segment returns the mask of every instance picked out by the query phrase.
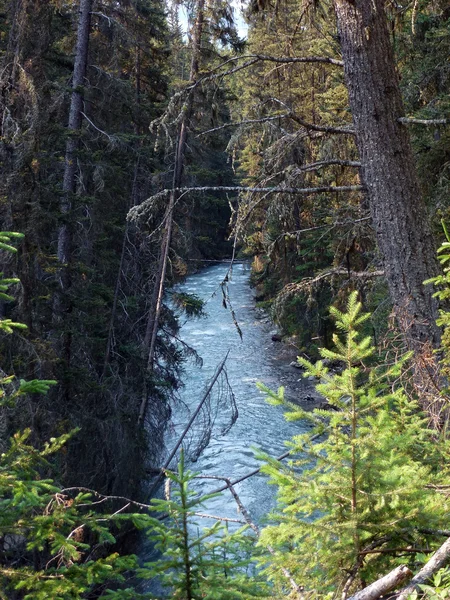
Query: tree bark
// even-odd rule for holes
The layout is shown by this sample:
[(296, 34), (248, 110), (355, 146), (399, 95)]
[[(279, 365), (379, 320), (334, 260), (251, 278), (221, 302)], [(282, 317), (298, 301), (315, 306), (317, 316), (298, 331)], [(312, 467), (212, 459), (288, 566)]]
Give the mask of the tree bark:
[(409, 347), (417, 352), (427, 341), (437, 348), (441, 334), (436, 324), (437, 306), (429, 286), (424, 286), (422, 282), (438, 273), (435, 249), (416, 172), (412, 150), (407, 130), (398, 120), (405, 115), (387, 24), (383, 0), (334, 0), (341, 46), (344, 62), (344, 70), (355, 130), (356, 140), (362, 165), (361, 176), (367, 192), (373, 222), (396, 315)]
[[(193, 101), (192, 92), (187, 101), (187, 105), (181, 121), (176, 150), (173, 177), (168, 206), (165, 215), (165, 227), (162, 240), (157, 274), (152, 302), (148, 317), (144, 345), (144, 353), (146, 360), (146, 371), (148, 375), (153, 371), (157, 337), (162, 308), (168, 258), (172, 234), (174, 209), (180, 194), (179, 189), (182, 179), (186, 146), (188, 134), (188, 121), (192, 113)], [(203, 32), (204, 18), (204, 8), (205, 0), (198, 0), (197, 5), (196, 19), (193, 30), (191, 63), (190, 70), (190, 82), (195, 84), (198, 77), (201, 52), (201, 40)], [(147, 382), (145, 379), (138, 419), (138, 424), (142, 425), (144, 423), (149, 401), (149, 392)]]
[(408, 346), (414, 352), (415, 366), (414, 381), (423, 407), (427, 412), (434, 427), (439, 428), (445, 419), (444, 406), (439, 394), (439, 364), (432, 350), (440, 346), (440, 331), (436, 323), (438, 312), (431, 285), (425, 286), (423, 282), (439, 272), (431, 231), (415, 168), (413, 153), (407, 129), (401, 122), (404, 110), (384, 6), (384, 0), (333, 0), (344, 63), (344, 71), (354, 126), (356, 143), (360, 154), (362, 182), (365, 186), (375, 232), (397, 321)]
[[(66, 142), (62, 194), (60, 204), (60, 216), (61, 222), (58, 232), (58, 240), (57, 251), (59, 288), (55, 296), (53, 307), (53, 318), (55, 325), (62, 320), (63, 313), (67, 315), (72, 311), (72, 303), (68, 297), (68, 293), (71, 285), (71, 275), (72, 233), (70, 219), (73, 206), (73, 198), (76, 192), (77, 156), (79, 145), (79, 134), (82, 123), (83, 101), (83, 87), (86, 75), (91, 17), (93, 0), (80, 0), (74, 66), (72, 80), (72, 92), (69, 112), (68, 129), (68, 137)], [(72, 349), (72, 337), (69, 324), (62, 336), (60, 352), (66, 370), (70, 369)], [(62, 395), (67, 403), (70, 399), (70, 376), (61, 376)]]
[[(72, 90), (68, 126), (68, 138), (66, 144), (63, 183), (63, 192), (60, 207), (60, 212), (63, 221), (58, 232), (58, 240), (57, 259), (65, 272), (71, 256), (71, 235), (68, 217), (72, 209), (73, 196), (76, 191), (77, 152), (79, 145), (78, 135), (82, 124), (83, 100), (83, 88), (86, 76), (89, 42), (89, 37), (93, 0), (80, 0), (74, 68), (72, 80)], [(65, 291), (66, 284), (65, 277), (61, 277), (61, 289)]]
[(400, 565), (385, 576), (348, 598), (347, 600), (376, 600), (382, 596), (397, 588), (407, 580), (411, 578), (412, 573), (408, 567), (404, 565)]

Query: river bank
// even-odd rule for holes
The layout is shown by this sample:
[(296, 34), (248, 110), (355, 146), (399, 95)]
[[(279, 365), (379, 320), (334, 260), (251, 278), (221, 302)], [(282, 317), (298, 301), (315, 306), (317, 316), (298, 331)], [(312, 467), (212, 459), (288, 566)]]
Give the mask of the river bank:
[(323, 397), (316, 391), (315, 386), (316, 382), (314, 378), (304, 377), (304, 370), (297, 365), (297, 357), (299, 352), (293, 340), (289, 338), (284, 338), (274, 329), (275, 325), (265, 310), (255, 306), (255, 318), (262, 323), (265, 331), (266, 337), (264, 348), (274, 368), (279, 374), (279, 382), (278, 387), (284, 386), (286, 399), (307, 411), (322, 406), (324, 402)]

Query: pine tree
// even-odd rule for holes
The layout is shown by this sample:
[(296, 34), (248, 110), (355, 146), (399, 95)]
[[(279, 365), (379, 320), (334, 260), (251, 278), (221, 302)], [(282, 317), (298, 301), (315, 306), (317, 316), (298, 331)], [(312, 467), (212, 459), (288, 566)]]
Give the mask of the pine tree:
[[(115, 539), (110, 530), (113, 524), (119, 525), (124, 518), (120, 511), (115, 515), (102, 515), (95, 511), (96, 503), (89, 492), (63, 490), (47, 474), (53, 470), (52, 461), (76, 431), (48, 440), (40, 451), (30, 443), (31, 428), (15, 434), (8, 444), (0, 439), (2, 452), (0, 459), (0, 599), (21, 598), (25, 600), (81, 600), (87, 592), (107, 583), (124, 581), (124, 573), (136, 565), (135, 556), (122, 556), (109, 550)], [(7, 413), (21, 396), (46, 394), (57, 382), (52, 380), (17, 381), (14, 376), (1, 376), (0, 381), (0, 426), (2, 430)], [(17, 252), (11, 242), (24, 236), (16, 233), (0, 232), (0, 247), (2, 251)], [(5, 278), (0, 273), (0, 299), (7, 302), (13, 299), (6, 291), (19, 280)], [(0, 334), (11, 334), (14, 329), (26, 329), (25, 325), (0, 318)], [(112, 600), (122, 596), (111, 590), (109, 596)], [(143, 517), (136, 517), (141, 523)]]
[(147, 579), (156, 577), (165, 589), (170, 590), (172, 597), (177, 600), (199, 600), (206, 598), (213, 600), (241, 600), (267, 596), (267, 589), (256, 574), (247, 572), (251, 563), (246, 556), (252, 545), (252, 539), (242, 534), (242, 529), (230, 534), (218, 520), (213, 526), (199, 528), (195, 515), (201, 510), (203, 503), (214, 496), (199, 496), (188, 487), (195, 475), (185, 470), (183, 454), (181, 455), (177, 473), (167, 471), (166, 475), (171, 488), (170, 497), (163, 499), (154, 499), (151, 504), (164, 520), (152, 518), (148, 536), (162, 554), (162, 558), (154, 562), (145, 564), (145, 568), (138, 570), (138, 575)]
[[(317, 389), (329, 403), (326, 407), (309, 413), (291, 405), (288, 420), (307, 419), (313, 426), (309, 432), (295, 437), (289, 444), (296, 457), (287, 468), (270, 459), (265, 469), (279, 488), (279, 507), (274, 517), (278, 523), (263, 530), (262, 543), (276, 548), (275, 561), (267, 570), (273, 575), (275, 565), (285, 565), (297, 580), (317, 598), (340, 592), (345, 596), (377, 579), (401, 560), (413, 564), (420, 559), (420, 554), (433, 548), (435, 543), (432, 532), (445, 525), (448, 502), (434, 487), (446, 477), (449, 446), (446, 440), (436, 440), (416, 402), (409, 397), (398, 383), (398, 378), (408, 356), (387, 367), (379, 367), (373, 364), (375, 350), (369, 337), (361, 338), (359, 331), (369, 315), (363, 314), (355, 291), (349, 298), (346, 313), (334, 308), (330, 311), (341, 335), (333, 335), (335, 350), (321, 349), (322, 358), (339, 362), (344, 369), (335, 375), (321, 360), (315, 364), (299, 358), (307, 374), (320, 380)], [(283, 389), (276, 394), (264, 388), (272, 402), (283, 403)]]

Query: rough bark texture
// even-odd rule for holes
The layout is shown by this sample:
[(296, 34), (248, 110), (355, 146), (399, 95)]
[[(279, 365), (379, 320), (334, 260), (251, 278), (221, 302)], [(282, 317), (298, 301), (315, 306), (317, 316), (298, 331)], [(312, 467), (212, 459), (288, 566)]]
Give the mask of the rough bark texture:
[(439, 342), (439, 331), (435, 323), (437, 309), (430, 286), (424, 286), (423, 282), (437, 273), (437, 265), (431, 233), (416, 173), (408, 132), (398, 119), (405, 114), (384, 9), (384, 0), (334, 0), (338, 29), (344, 61), (344, 67), (357, 143), (362, 165), (361, 174), (366, 189), (379, 248), (383, 258), (387, 281), (398, 321), (410, 348), (416, 351), (421, 349), (423, 344), (429, 342), (435, 347)]
[[(76, 155), (79, 144), (78, 133), (81, 129), (83, 106), (83, 88), (85, 81), (88, 55), (91, 15), (93, 0), (80, 0), (74, 68), (72, 80), (72, 93), (70, 106), (68, 127), (69, 135), (66, 145), (63, 185), (63, 193), (60, 207), (61, 215), (65, 220), (58, 231), (58, 246), (57, 255), (59, 263), (66, 265), (70, 261), (71, 244), (69, 226), (67, 222), (67, 216), (70, 212), (72, 207), (72, 198), (76, 191), (76, 174), (77, 168)], [(64, 277), (62, 277), (62, 286), (64, 290)]]
[[(72, 234), (70, 220), (70, 216), (73, 206), (73, 198), (76, 192), (77, 158), (77, 153), (79, 146), (79, 134), (82, 123), (83, 101), (83, 87), (86, 75), (89, 44), (89, 37), (93, 0), (80, 0), (74, 66), (72, 78), (72, 91), (69, 111), (68, 130), (68, 137), (66, 142), (62, 194), (60, 204), (60, 212), (61, 224), (58, 230), (58, 242), (57, 249), (59, 288), (54, 298), (53, 309), (53, 320), (55, 325), (63, 322), (63, 315), (70, 314), (73, 307), (68, 295), (71, 285), (71, 272)], [(69, 370), (72, 360), (72, 334), (67, 326), (61, 337), (59, 351), (65, 368)], [(66, 402), (70, 402), (70, 377), (64, 376), (60, 378), (61, 392)]]

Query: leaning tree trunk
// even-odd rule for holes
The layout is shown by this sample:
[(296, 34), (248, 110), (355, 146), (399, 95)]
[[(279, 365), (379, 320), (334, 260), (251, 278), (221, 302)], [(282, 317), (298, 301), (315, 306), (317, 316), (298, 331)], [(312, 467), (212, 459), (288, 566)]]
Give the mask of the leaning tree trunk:
[[(384, 0), (334, 0), (339, 35), (344, 62), (344, 70), (356, 135), (356, 140), (362, 164), (361, 175), (366, 188), (378, 246), (383, 259), (386, 277), (396, 317), (409, 348), (431, 368), (421, 369), (422, 375), (416, 379), (426, 396), (436, 396), (435, 380), (436, 362), (429, 350), (439, 345), (440, 332), (436, 324), (437, 306), (429, 286), (424, 286), (423, 282), (437, 273), (437, 264), (431, 232), (416, 172), (412, 150), (407, 129), (398, 121), (404, 114), (404, 110), (384, 6)], [(440, 406), (435, 406), (430, 412), (440, 411)], [(425, 401), (426, 408), (430, 409), (429, 402)]]
[[(146, 360), (146, 368), (148, 375), (153, 371), (157, 337), (162, 308), (168, 259), (172, 234), (174, 210), (180, 194), (176, 190), (181, 187), (188, 133), (188, 122), (191, 116), (194, 99), (193, 90), (187, 100), (185, 109), (181, 120), (176, 150), (171, 192), (167, 209), (165, 215), (165, 227), (160, 250), (159, 262), (151, 308), (149, 312), (144, 343), (144, 352)], [(195, 83), (198, 77), (201, 54), (201, 40), (203, 32), (205, 0), (198, 0), (196, 10), (196, 20), (194, 25), (192, 41), (192, 52), (190, 70), (190, 82)], [(149, 401), (149, 390), (145, 381), (138, 419), (139, 425), (144, 423)]]

